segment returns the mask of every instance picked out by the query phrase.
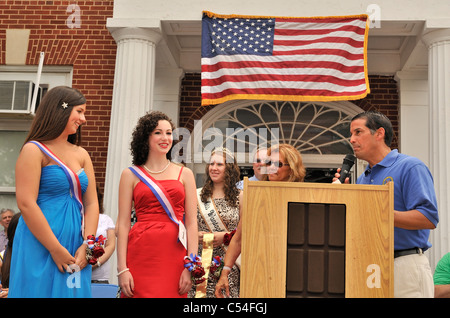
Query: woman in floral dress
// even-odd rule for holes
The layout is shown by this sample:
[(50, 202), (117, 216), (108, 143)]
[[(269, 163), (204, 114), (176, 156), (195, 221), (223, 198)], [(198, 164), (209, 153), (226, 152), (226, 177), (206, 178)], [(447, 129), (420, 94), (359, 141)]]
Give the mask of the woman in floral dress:
[[(239, 222), (240, 216), (240, 202), (242, 202), (242, 192), (236, 187), (240, 174), (239, 168), (233, 155), (227, 148), (220, 148), (213, 151), (209, 162), (206, 169), (206, 181), (203, 188), (197, 189), (198, 197), (198, 211), (197, 215), (199, 239), (199, 255), (202, 257), (203, 267), (207, 268), (210, 264), (213, 257), (225, 257), (227, 245), (227, 239), (236, 228)], [(213, 298), (217, 279), (213, 273), (209, 272), (208, 279), (204, 283), (193, 287), (189, 293), (188, 297), (206, 298)], [(240, 272), (238, 266), (234, 265), (229, 276), (230, 297), (239, 298)], [(211, 238), (212, 248), (212, 255), (205, 253), (205, 245), (208, 249), (207, 237)]]

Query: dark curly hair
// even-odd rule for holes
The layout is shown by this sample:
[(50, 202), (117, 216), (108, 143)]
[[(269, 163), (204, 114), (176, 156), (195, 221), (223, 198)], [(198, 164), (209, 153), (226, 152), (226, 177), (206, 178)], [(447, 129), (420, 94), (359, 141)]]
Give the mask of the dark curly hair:
[[(240, 170), (235, 158), (230, 156), (224, 152), (220, 150), (215, 150), (211, 153), (211, 157), (215, 154), (223, 154), (224, 159), (226, 163), (225, 166), (225, 175), (224, 184), (225, 200), (233, 207), (237, 207), (239, 202), (238, 202), (240, 190), (236, 187), (236, 183), (240, 181)], [(204, 185), (201, 191), (200, 196), (202, 202), (206, 202), (212, 195), (213, 189), (214, 184), (209, 175), (209, 163), (208, 163), (205, 170), (206, 180)]]
[[(143, 116), (139, 118), (138, 122), (132, 134), (132, 139), (130, 147), (131, 151), (132, 159), (132, 163), (135, 165), (142, 165), (146, 162), (149, 152), (149, 138), (150, 134), (154, 131), (158, 124), (159, 120), (167, 120), (171, 125), (173, 131), (175, 126), (170, 118), (165, 114), (161, 112), (157, 111), (153, 111), (147, 113)], [(167, 159), (172, 159), (170, 154), (174, 144), (172, 144), (172, 147), (167, 154)]]

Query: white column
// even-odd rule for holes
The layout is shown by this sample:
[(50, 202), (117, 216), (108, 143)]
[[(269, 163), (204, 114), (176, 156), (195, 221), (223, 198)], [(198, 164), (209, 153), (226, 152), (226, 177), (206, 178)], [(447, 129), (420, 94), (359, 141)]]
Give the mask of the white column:
[[(130, 143), (132, 131), (136, 125), (138, 118), (153, 108), (153, 99), (155, 68), (155, 47), (161, 36), (157, 30), (146, 28), (124, 27), (125, 28), (115, 27), (109, 29), (117, 44), (117, 51), (115, 75), (108, 146), (108, 152), (105, 181), (104, 200), (105, 213), (109, 215), (116, 222), (118, 211), (118, 188), (122, 170), (131, 165)], [(116, 256), (112, 255), (113, 266), (111, 278), (115, 283), (116, 263)]]
[(428, 48), (428, 59), (429, 99), (430, 111), (429, 115), (430, 135), (429, 143), (430, 163), (430, 169), (434, 178), (436, 194), (437, 195), (440, 221), (437, 229), (433, 230), (431, 234), (431, 243), (434, 245), (430, 252), (430, 261), (433, 271), (436, 264), (443, 255), (450, 251), (450, 240), (449, 236), (450, 220), (449, 216), (450, 208), (450, 189), (449, 185), (450, 179), (450, 169), (449, 165), (450, 159), (450, 70), (450, 28), (434, 30), (425, 34), (423, 39)]

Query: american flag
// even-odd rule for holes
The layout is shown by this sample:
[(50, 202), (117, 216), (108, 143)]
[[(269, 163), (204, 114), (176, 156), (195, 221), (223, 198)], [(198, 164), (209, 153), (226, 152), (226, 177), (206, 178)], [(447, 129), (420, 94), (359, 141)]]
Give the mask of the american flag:
[(333, 17), (293, 18), (224, 15), (217, 15), (205, 10), (202, 20), (202, 60), (201, 79), (202, 105), (213, 105), (236, 99), (276, 100), (293, 101), (322, 101), (353, 100), (363, 98), (370, 92), (367, 74), (366, 56), (368, 29), (368, 15)]

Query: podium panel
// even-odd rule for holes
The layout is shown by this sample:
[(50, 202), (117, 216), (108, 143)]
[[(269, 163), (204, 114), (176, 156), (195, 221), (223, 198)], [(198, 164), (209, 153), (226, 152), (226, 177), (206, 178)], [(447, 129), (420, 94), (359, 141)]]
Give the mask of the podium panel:
[(345, 254), (346, 212), (345, 205), (310, 203), (288, 203), (287, 259), (286, 280), (286, 297), (290, 298), (323, 297), (345, 297)]
[[(241, 284), (241, 298), (283, 298), (287, 296), (312, 297), (317, 294), (321, 297), (393, 297), (393, 184), (389, 183), (383, 186), (367, 185), (278, 182), (250, 182), (245, 177), (244, 184), (244, 197), (242, 217)], [(329, 224), (325, 227), (315, 226), (313, 222), (324, 223), (326, 219)], [(305, 287), (311, 294), (305, 295)], [(317, 250), (316, 245), (325, 247)]]

